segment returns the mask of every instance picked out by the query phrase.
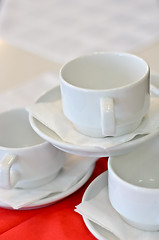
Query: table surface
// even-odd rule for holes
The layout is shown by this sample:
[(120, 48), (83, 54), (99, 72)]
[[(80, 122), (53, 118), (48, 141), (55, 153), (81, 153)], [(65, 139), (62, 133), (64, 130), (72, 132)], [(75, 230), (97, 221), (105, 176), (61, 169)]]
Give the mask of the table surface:
[[(107, 170), (107, 158), (101, 158), (97, 161), (95, 169), (91, 177), (85, 185), (75, 193), (59, 202), (51, 206), (35, 210), (21, 211), (9, 210), (0, 208), (0, 239), (5, 240), (15, 239), (32, 240), (48, 240), (52, 239), (57, 240), (66, 240), (81, 239), (90, 240), (96, 239), (89, 231), (85, 225), (81, 216), (73, 211), (75, 207), (81, 202), (84, 192), (92, 180), (96, 178), (101, 173)], [(1, 40), (0, 43), (0, 64), (1, 68), (0, 75), (0, 93), (10, 89), (21, 84), (25, 84), (28, 81), (46, 72), (58, 72), (61, 66), (56, 63), (13, 46)], [(136, 54), (147, 60), (152, 70), (156, 72), (159, 71), (159, 43), (156, 43), (144, 49)]]
[[(7, 43), (1, 39), (0, 40), (0, 64), (1, 68), (0, 73), (0, 92), (4, 91), (20, 84), (25, 83), (29, 80), (38, 76), (46, 72), (54, 72), (58, 73), (59, 69), (60, 69), (61, 65), (57, 63), (47, 59), (43, 58), (32, 53), (19, 48)], [(149, 64), (151, 68), (151, 71), (155, 71), (155, 72), (159, 71), (159, 42), (157, 42), (150, 46), (135, 53), (136, 54), (144, 58)]]
[(52, 71), (58, 72), (60, 67), (60, 65), (47, 59), (45, 59), (32, 53), (11, 45), (0, 39), (0, 64), (1, 68), (0, 73), (0, 92), (2, 92), (11, 88), (27, 82), (28, 81), (35, 78), (44, 73)]

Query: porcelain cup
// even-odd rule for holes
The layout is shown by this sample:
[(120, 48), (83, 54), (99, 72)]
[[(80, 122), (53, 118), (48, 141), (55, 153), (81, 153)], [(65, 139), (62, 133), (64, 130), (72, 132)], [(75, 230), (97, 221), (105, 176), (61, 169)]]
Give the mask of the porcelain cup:
[(119, 136), (134, 131), (138, 126), (143, 118), (149, 110), (150, 97), (149, 90), (149, 66), (144, 60), (137, 56), (128, 53), (110, 52), (104, 52), (100, 53), (96, 53), (86, 56), (82, 56), (67, 63), (60, 69), (60, 82), (62, 101), (63, 111), (65, 115), (73, 124), (80, 133), (93, 137)]
[(45, 141), (36, 134), (32, 129), (29, 123), (28, 114), (24, 109), (15, 109), (4, 112), (0, 114), (0, 187), (5, 189), (16, 188), (34, 188), (45, 184), (54, 179), (57, 175), (64, 164), (65, 160), (65, 156), (63, 152), (59, 150), (49, 143)]
[(110, 202), (114, 208), (127, 223), (139, 229), (146, 231), (159, 231), (159, 131), (153, 135), (153, 138), (148, 138), (145, 143), (141, 144), (132, 151), (126, 154), (119, 156), (114, 157), (110, 157), (108, 161), (108, 189)]

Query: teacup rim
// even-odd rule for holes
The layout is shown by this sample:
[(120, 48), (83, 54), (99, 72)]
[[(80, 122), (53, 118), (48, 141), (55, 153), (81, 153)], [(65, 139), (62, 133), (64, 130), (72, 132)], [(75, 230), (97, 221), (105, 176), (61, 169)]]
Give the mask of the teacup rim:
[[(62, 65), (59, 71), (60, 81), (61, 81), (68, 86), (74, 89), (84, 92), (96, 93), (99, 92), (99, 93), (106, 92), (122, 90), (123, 89), (124, 91), (133, 86), (138, 84), (140, 82), (144, 81), (144, 79), (148, 76), (150, 79), (150, 67), (148, 63), (142, 58), (141, 57), (131, 53), (118, 51), (97, 51), (89, 54), (83, 55), (78, 56), (67, 62)], [(86, 88), (78, 87), (70, 83), (65, 80), (64, 79), (62, 72), (67, 65), (77, 60), (77, 59), (81, 59), (87, 57), (89, 57), (95, 55), (102, 55), (106, 54), (123, 55), (131, 56), (137, 59), (138, 59), (143, 62), (146, 66), (147, 70), (145, 74), (139, 79), (138, 80), (120, 87), (115, 88), (103, 89), (96, 89)]]
[[(42, 145), (46, 145), (51, 144), (45, 140), (38, 135), (42, 142), (32, 145), (25, 146), (19, 147), (11, 147), (0, 145), (0, 150), (7, 151), (11, 151), (13, 152), (18, 151), (29, 150), (31, 149), (40, 147)], [(5, 110), (4, 111), (0, 113), (0, 117), (2, 114), (6, 114), (14, 111), (24, 111), (28, 112), (27, 111), (25, 107), (20, 107), (18, 108), (12, 108)], [(28, 115), (28, 121), (30, 125), (29, 117), (29, 113)], [(32, 129), (31, 125), (30, 126)], [(35, 132), (33, 129), (32, 130)], [(36, 132), (35, 134), (37, 134)]]
[(138, 191), (146, 192), (151, 191), (153, 193), (159, 192), (159, 187), (157, 188), (153, 188), (149, 187), (139, 186), (125, 180), (115, 172), (115, 171), (112, 167), (111, 162), (114, 157), (109, 157), (108, 160), (108, 178), (109, 180), (109, 175), (111, 170), (111, 173), (113, 176), (114, 177), (123, 184), (129, 187), (130, 187), (135, 190)]

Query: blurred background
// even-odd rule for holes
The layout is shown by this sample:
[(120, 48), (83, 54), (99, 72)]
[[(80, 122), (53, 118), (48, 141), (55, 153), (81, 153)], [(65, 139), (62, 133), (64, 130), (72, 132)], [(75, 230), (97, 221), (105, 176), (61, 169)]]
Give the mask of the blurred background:
[[(0, 110), (4, 105), (4, 101), (13, 102), (18, 103), (20, 98), (25, 96), (32, 101), (42, 92), (54, 86), (55, 82), (58, 84), (58, 75), (61, 65), (75, 57), (85, 54), (100, 51), (122, 51), (131, 52), (141, 56), (148, 61), (152, 71), (159, 71), (159, 0), (61, 0), (0, 0), (0, 94), (0, 102), (3, 102), (0, 106)], [(27, 88), (21, 88), (16, 95), (17, 99), (15, 101), (15, 93), (12, 101), (11, 92), (5, 92), (17, 86), (30, 83), (27, 94)], [(45, 74), (45, 78), (41, 77), (38, 81), (30, 82), (42, 74)], [(31, 98), (30, 89), (34, 89), (34, 98)]]
[(159, 0), (70, 0), (1, 0), (0, 29), (0, 36), (8, 42), (22, 48), (59, 63), (63, 63), (79, 55), (86, 54), (95, 51), (137, 51), (144, 48), (158, 39), (159, 35)]

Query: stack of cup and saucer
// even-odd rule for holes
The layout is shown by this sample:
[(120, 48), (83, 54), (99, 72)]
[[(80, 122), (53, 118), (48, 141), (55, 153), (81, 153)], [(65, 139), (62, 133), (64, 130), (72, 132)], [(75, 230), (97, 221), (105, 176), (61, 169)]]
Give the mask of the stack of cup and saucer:
[[(20, 109), (7, 112), (0, 115), (0, 152), (1, 156), (0, 175), (0, 187), (7, 189), (16, 188), (20, 189), (37, 188), (55, 180), (66, 163), (66, 153), (75, 155), (90, 161), (85, 171), (90, 170), (88, 175), (83, 173), (84, 179), (70, 194), (87, 181), (93, 170), (95, 161), (100, 157), (108, 156), (108, 170), (93, 181), (84, 194), (82, 204), (75, 210), (83, 215), (86, 224), (90, 231), (99, 239), (121, 239), (125, 237), (118, 236), (123, 224), (131, 225), (136, 231), (159, 231), (158, 197), (159, 193), (158, 164), (159, 119), (158, 112), (159, 102), (158, 98), (152, 99), (150, 95), (150, 69), (147, 63), (139, 57), (129, 53), (109, 52), (100, 52), (89, 55), (79, 57), (65, 64), (60, 70), (60, 86), (51, 89), (38, 98), (35, 104), (26, 108), (28, 110)], [(121, 217), (120, 226), (113, 236), (114, 228), (97, 220), (92, 216), (80, 212), (81, 206), (96, 197), (104, 189), (108, 201), (102, 199), (100, 206), (105, 202), (113, 211)], [(103, 217), (98, 219), (107, 218), (107, 210), (99, 212)], [(46, 200), (44, 205), (54, 202)], [(98, 207), (90, 213), (97, 213)], [(42, 206), (37, 204), (32, 207)], [(110, 213), (111, 223), (113, 218)]]
[(33, 131), (29, 122), (29, 113), (23, 108), (19, 108), (6, 111), (0, 114), (0, 194), (0, 207), (11, 209), (21, 209), (25, 210), (38, 208), (47, 206), (56, 202), (68, 196), (80, 188), (90, 177), (94, 169), (94, 163), (97, 158), (84, 157), (73, 155), (60, 150), (47, 141), (46, 141)]
[[(153, 239), (151, 232), (159, 230), (158, 215), (159, 217), (158, 206), (159, 185), (158, 176), (158, 160), (159, 152), (158, 148), (159, 134), (158, 112), (159, 102), (157, 98), (152, 99), (150, 95), (150, 69), (147, 63), (139, 57), (132, 54), (115, 52), (101, 52), (77, 58), (65, 64), (60, 71), (60, 87), (55, 88), (42, 95), (37, 101), (35, 105), (28, 108), (30, 115), (30, 122), (35, 132), (58, 148), (64, 151), (79, 155), (99, 157), (105, 156), (109, 157), (108, 162), (108, 171), (102, 174), (93, 181), (84, 194), (82, 203), (76, 207), (76, 211), (82, 215), (89, 230), (99, 239), (128, 239), (127, 236), (132, 233), (132, 238), (139, 233), (139, 240), (142, 234), (149, 234), (147, 239)], [(114, 214), (121, 217), (117, 221), (114, 219), (115, 224), (120, 223), (118, 227), (112, 224)], [(104, 196), (109, 199), (97, 199), (98, 195), (102, 196), (101, 191), (105, 191)], [(116, 212), (108, 217), (108, 212), (113, 209)], [(125, 223), (128, 228), (124, 238)], [(94, 204), (94, 209), (89, 205), (89, 201)], [(107, 204), (107, 211), (105, 208), (102, 204)]]

